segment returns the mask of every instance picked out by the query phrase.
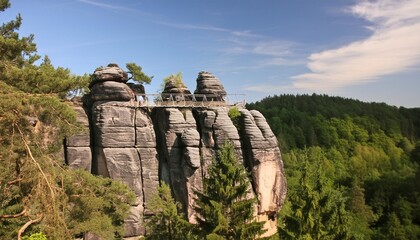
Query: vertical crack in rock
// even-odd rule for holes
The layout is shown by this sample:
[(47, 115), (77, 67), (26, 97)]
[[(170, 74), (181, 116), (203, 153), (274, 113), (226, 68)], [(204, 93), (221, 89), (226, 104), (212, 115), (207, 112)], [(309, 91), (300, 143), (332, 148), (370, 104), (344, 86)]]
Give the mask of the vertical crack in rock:
[(152, 120), (147, 112), (141, 108), (137, 108), (135, 112), (135, 137), (135, 146), (139, 156), (141, 163), (141, 176), (143, 183), (142, 190), (144, 194), (144, 209), (146, 215), (150, 215), (152, 212), (148, 205), (152, 197), (156, 192), (156, 190), (159, 184), (158, 167), (159, 169), (158, 158), (158, 154), (156, 149), (157, 145), (155, 132)]
[[(66, 162), (72, 168), (81, 168), (102, 176), (122, 180), (136, 193), (136, 202), (131, 206), (129, 216), (125, 221), (125, 238), (144, 235), (144, 217), (154, 213), (148, 206), (152, 197), (156, 193), (160, 179), (169, 184), (175, 199), (181, 203), (189, 221), (195, 224), (194, 200), (196, 196), (194, 190), (202, 190), (202, 181), (211, 162), (216, 155), (218, 149), (228, 140), (232, 143), (239, 162), (245, 165), (247, 170), (251, 173), (251, 187), (247, 197), (257, 196), (258, 202), (255, 211), (256, 218), (260, 221), (266, 221), (265, 227), (268, 231), (264, 236), (273, 235), (277, 230), (276, 217), (284, 202), (286, 194), (286, 181), (280, 152), (276, 138), (262, 114), (254, 110), (240, 109), (241, 114), (239, 132), (228, 115), (229, 106), (211, 107), (158, 107), (154, 108), (138, 107), (134, 99), (135, 95), (125, 82), (128, 80), (120, 68), (106, 67), (94, 74), (95, 78), (91, 84), (91, 91), (89, 95), (84, 96), (84, 109), (81, 103), (74, 103), (73, 106), (77, 114), (77, 120), (88, 132), (69, 137), (65, 140)], [(200, 72), (195, 93), (202, 94), (222, 99), (226, 93), (220, 81), (209, 72)]]
[(169, 174), (164, 178), (168, 179), (173, 191), (175, 199), (180, 202), (186, 215), (191, 222), (195, 222), (194, 211), (194, 190), (201, 185), (201, 172), (199, 146), (200, 136), (198, 132), (195, 119), (190, 108), (184, 108), (180, 109), (174, 108), (167, 108), (163, 109), (156, 109), (154, 121), (157, 121), (157, 130), (160, 134), (162, 143), (159, 149), (162, 153), (161, 161), (167, 164), (167, 171), (162, 171), (166, 169), (162, 167), (160, 175)]

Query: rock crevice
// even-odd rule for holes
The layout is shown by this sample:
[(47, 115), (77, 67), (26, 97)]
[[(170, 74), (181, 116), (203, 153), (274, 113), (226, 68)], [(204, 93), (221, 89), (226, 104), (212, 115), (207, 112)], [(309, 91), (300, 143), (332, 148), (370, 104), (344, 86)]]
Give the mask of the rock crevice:
[[(123, 181), (135, 192), (137, 200), (130, 210), (130, 215), (125, 222), (125, 237), (139, 236), (145, 234), (144, 217), (153, 213), (153, 209), (148, 209), (148, 204), (155, 193), (161, 180), (169, 184), (176, 200), (180, 202), (190, 222), (195, 222), (194, 200), (195, 196), (194, 191), (202, 189), (202, 180), (208, 166), (223, 143), (228, 140), (233, 144), (238, 160), (250, 171), (252, 187), (249, 194), (258, 198), (258, 204), (255, 214), (256, 218), (266, 222), (267, 235), (273, 234), (277, 231), (275, 219), (285, 200), (286, 182), (281, 156), (277, 140), (262, 114), (253, 110), (240, 109), (241, 117), (239, 132), (228, 115), (229, 107), (201, 107), (197, 108), (175, 107), (163, 107), (149, 108), (139, 106), (135, 100), (135, 94), (125, 82), (125, 75), (117, 69), (107, 69), (107, 73), (117, 73), (108, 78), (96, 74), (100, 79), (92, 82), (90, 95), (84, 97), (86, 104), (74, 104), (79, 123), (86, 129), (85, 133), (66, 138), (66, 162), (72, 168), (82, 168), (95, 174)], [(209, 93), (222, 98), (226, 93), (219, 80), (207, 72), (199, 72), (196, 93)]]

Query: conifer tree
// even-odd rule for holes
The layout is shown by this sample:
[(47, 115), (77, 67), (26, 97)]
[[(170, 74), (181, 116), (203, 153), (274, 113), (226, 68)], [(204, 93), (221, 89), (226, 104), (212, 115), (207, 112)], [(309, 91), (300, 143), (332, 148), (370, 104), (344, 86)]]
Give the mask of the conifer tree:
[(142, 70), (142, 67), (134, 63), (127, 63), (126, 66), (129, 71), (132, 75), (132, 80), (133, 80), (139, 83), (144, 84), (142, 83), (150, 84), (153, 78), (153, 76), (149, 76), (145, 74)]
[(194, 226), (186, 220), (180, 212), (181, 205), (173, 199), (169, 186), (163, 182), (161, 182), (161, 185), (158, 189), (157, 194), (151, 199), (149, 208), (155, 210), (155, 215), (151, 216), (146, 226), (146, 239), (155, 240), (165, 239), (172, 240), (181, 240), (196, 239), (192, 232)]
[(312, 149), (311, 152), (300, 153), (298, 156), (302, 162), (301, 171), (301, 175), (299, 179), (299, 190), (295, 189), (290, 189), (288, 199), (290, 206), (289, 211), (284, 212), (284, 215), (280, 215), (279, 220), (280, 221), (279, 232), (281, 239), (349, 239), (348, 218), (348, 214), (345, 208), (345, 199), (339, 190), (334, 189), (332, 181), (327, 178), (322, 170), (322, 152), (318, 149)]
[(250, 183), (245, 169), (238, 161), (234, 154), (233, 144), (229, 143), (225, 143), (219, 151), (216, 157), (210, 165), (208, 169), (208, 174), (203, 180), (203, 192), (197, 192), (196, 210), (198, 214), (197, 220), (200, 231), (199, 233), (208, 239), (254, 239), (263, 233), (263, 222), (258, 222), (253, 218), (254, 206), (256, 199), (246, 198), (250, 188)]
[[(47, 56), (39, 66), (34, 63), (41, 57), (36, 54), (36, 46), (33, 42), (33, 35), (26, 37), (19, 36), (18, 30), (23, 20), (19, 14), (15, 19), (0, 26), (0, 233), (1, 239), (20, 239), (35, 233), (45, 234), (50, 239), (70, 239), (88, 230), (107, 239), (113, 239), (115, 233), (122, 235), (122, 220), (128, 213), (129, 205), (134, 198), (127, 186), (110, 180), (92, 176), (90, 173), (70, 170), (63, 166), (63, 157), (60, 151), (64, 137), (74, 134), (78, 129), (75, 112), (64, 100), (69, 92), (86, 87), (89, 77), (72, 75), (68, 69), (53, 66)], [(8, 0), (0, 0), (0, 14), (11, 5)], [(78, 213), (90, 213), (87, 220), (85, 214), (75, 214)], [(98, 226), (107, 226), (106, 230)]]

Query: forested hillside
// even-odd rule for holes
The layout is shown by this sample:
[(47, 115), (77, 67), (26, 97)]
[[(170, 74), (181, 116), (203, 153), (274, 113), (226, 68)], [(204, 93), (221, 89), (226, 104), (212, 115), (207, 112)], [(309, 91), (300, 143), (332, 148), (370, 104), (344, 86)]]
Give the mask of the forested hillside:
[(394, 107), (381, 103), (366, 103), (355, 100), (316, 94), (312, 95), (285, 95), (269, 97), (246, 107), (261, 111), (271, 126), (279, 141), (288, 179), (288, 196), (286, 207), (282, 210), (279, 223), (280, 239), (308, 238), (319, 239), (420, 239), (420, 233), (420, 108), (411, 109)]

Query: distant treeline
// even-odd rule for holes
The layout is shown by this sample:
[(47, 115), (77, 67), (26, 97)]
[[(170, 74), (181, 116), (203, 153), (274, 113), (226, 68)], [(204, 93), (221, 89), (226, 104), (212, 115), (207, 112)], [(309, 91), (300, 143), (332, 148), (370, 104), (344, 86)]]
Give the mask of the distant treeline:
[(314, 239), (420, 239), (420, 108), (399, 108), (382, 103), (366, 103), (357, 100), (313, 94), (314, 95), (284, 95), (269, 97), (255, 103), (248, 104), (246, 108), (258, 110), (264, 115), (278, 139), (286, 169), (288, 184), (288, 199), (279, 217), (279, 230), (281, 239), (297, 239), (310, 237)]
[[(255, 103), (248, 104), (246, 108), (259, 110), (267, 119), (272, 129), (280, 140), (282, 149), (286, 151), (295, 147), (300, 148), (314, 146), (331, 146), (335, 144), (341, 132), (340, 131), (344, 124), (352, 122), (370, 133), (381, 130), (388, 135), (401, 135), (413, 142), (420, 139), (420, 108), (408, 108), (391, 106), (384, 103), (368, 103), (346, 98), (312, 94), (313, 95), (284, 95), (269, 97)], [(336, 121), (340, 119), (340, 123)]]

